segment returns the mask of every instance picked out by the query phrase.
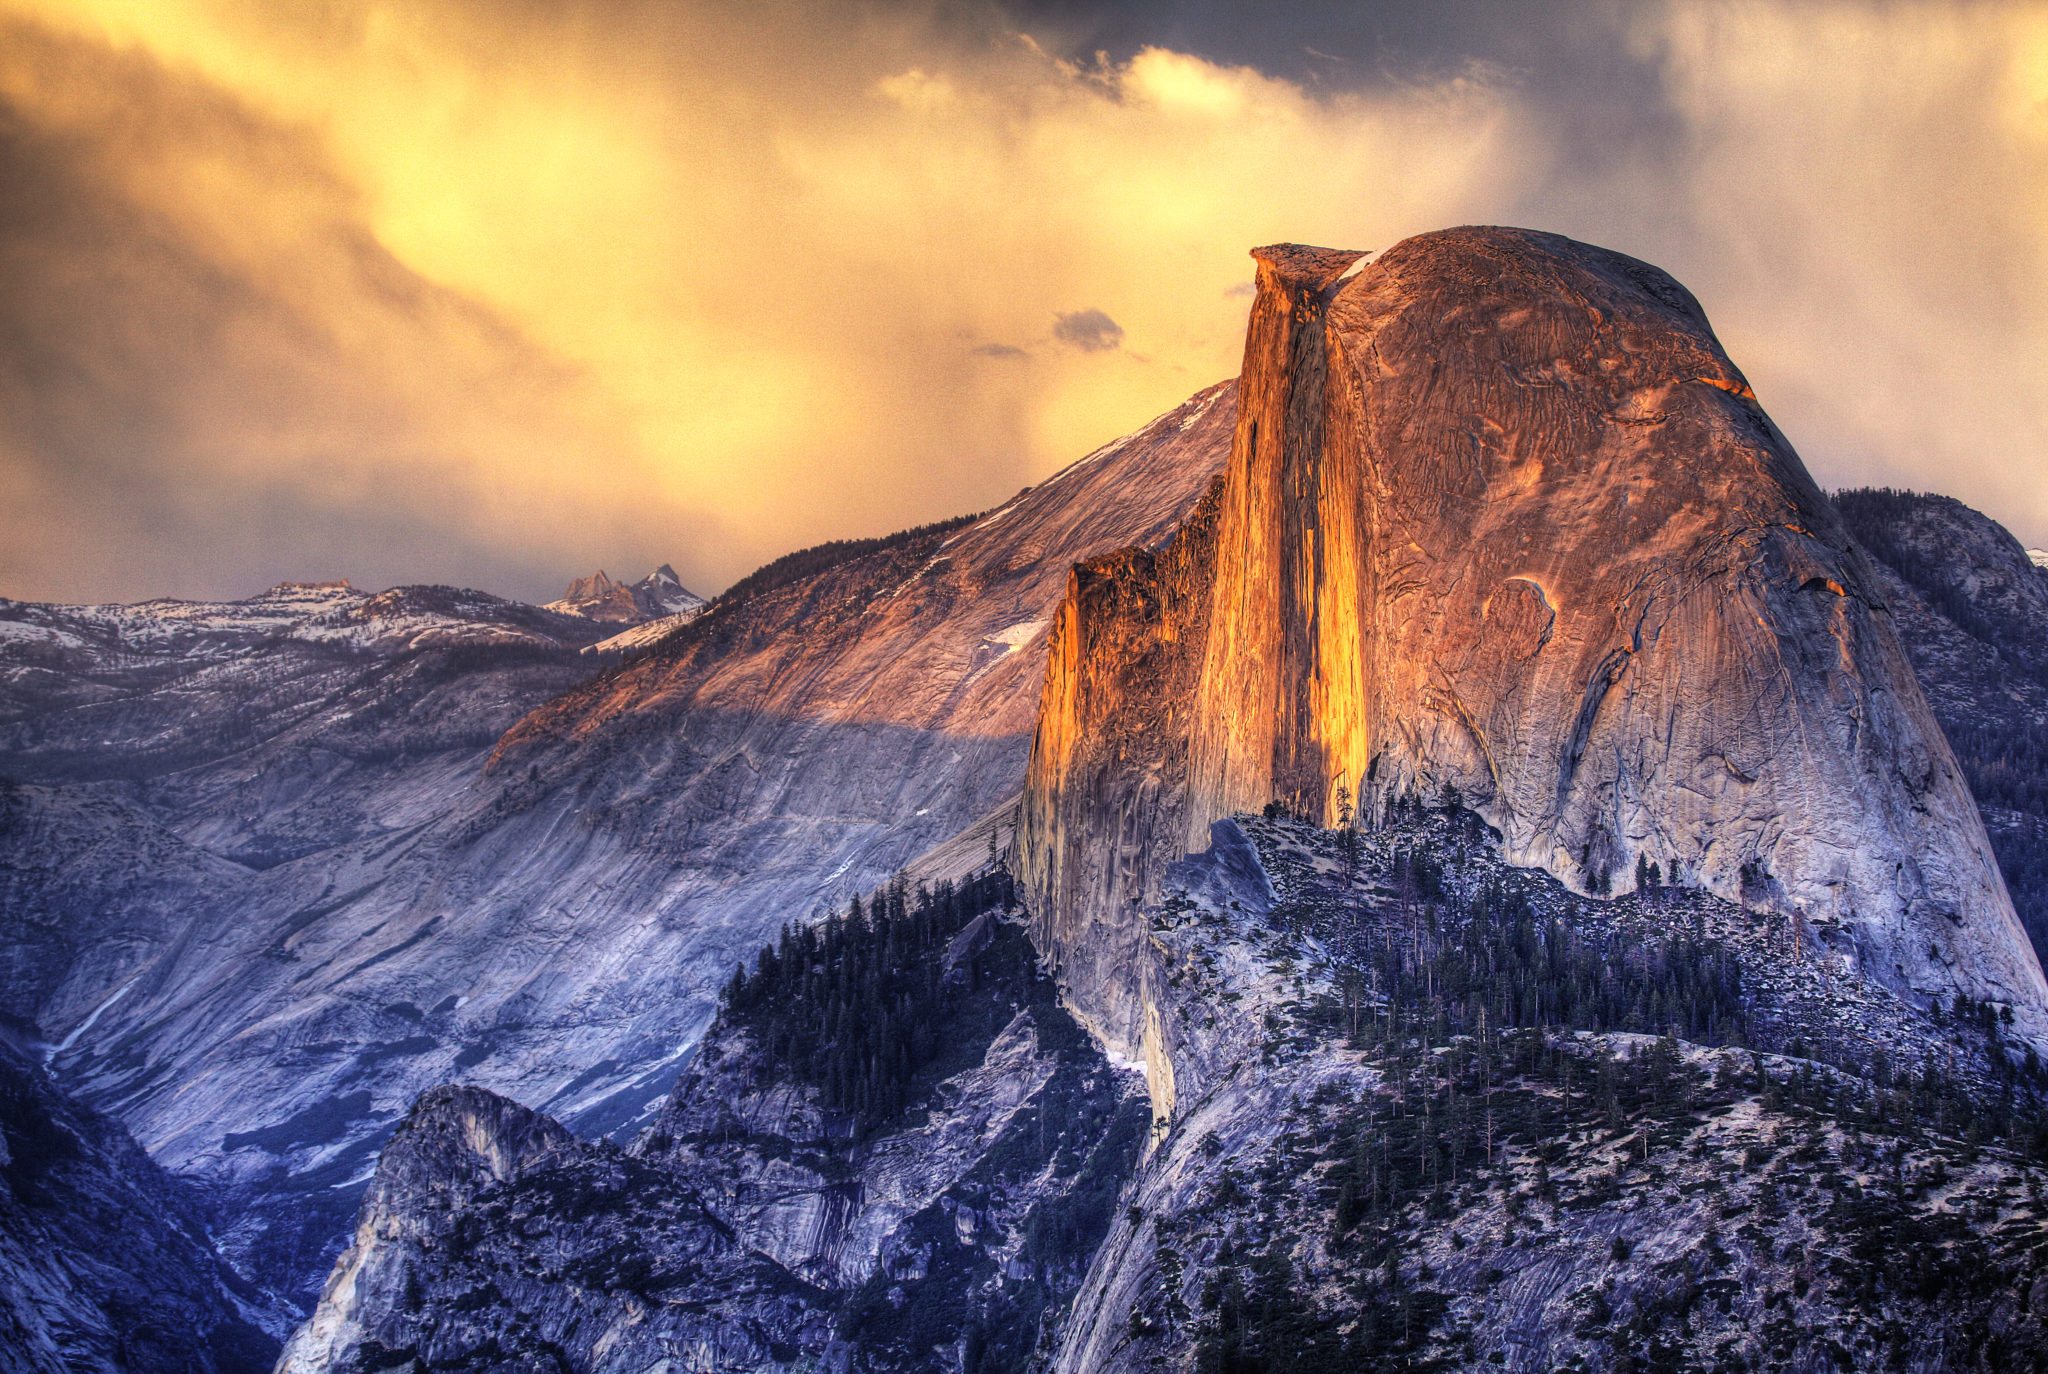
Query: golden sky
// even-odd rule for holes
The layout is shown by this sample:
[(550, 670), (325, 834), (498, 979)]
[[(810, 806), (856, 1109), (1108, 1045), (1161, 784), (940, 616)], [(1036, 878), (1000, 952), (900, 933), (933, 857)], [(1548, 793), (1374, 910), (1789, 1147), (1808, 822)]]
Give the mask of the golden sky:
[(0, 595), (68, 599), (248, 593), (285, 576), (460, 582), (537, 599), (590, 567), (634, 577), (661, 560), (709, 591), (786, 549), (988, 507), (1237, 367), (1251, 245), (1286, 239), (1368, 248), (1442, 225), (1488, 220), (1551, 228), (1660, 262), (1693, 288), (1774, 416), (1825, 483), (1886, 482), (1950, 491), (2048, 544), (2048, 7), (2037, 5), (1587, 5), (1531, 34), (1484, 4), (1447, 8), (1441, 25), (1318, 28), (1314, 5), (1257, 26), (1179, 23), (1175, 5), (1129, 8), (1099, 53), (1087, 6), (733, 4), (0, 0)]

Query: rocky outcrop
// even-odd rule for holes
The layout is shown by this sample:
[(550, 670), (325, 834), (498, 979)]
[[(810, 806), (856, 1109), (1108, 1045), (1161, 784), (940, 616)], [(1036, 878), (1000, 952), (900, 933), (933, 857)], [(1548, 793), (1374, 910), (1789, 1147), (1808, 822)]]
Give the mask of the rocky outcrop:
[(1627, 891), (1641, 862), (1722, 896), (1785, 913), (1863, 977), (1926, 999), (1966, 995), (2010, 1006), (2029, 1039), (2048, 1045), (2048, 987), (2016, 921), (1969, 791), (1911, 670), (1865, 560), (1715, 339), (1696, 301), (1664, 272), (1616, 254), (1527, 230), (1458, 229), (1409, 239), (1375, 258), (1296, 247), (1261, 249), (1232, 456), (1208, 534), (1206, 614), (1196, 552), (1165, 589), (1143, 559), (1083, 570), (1060, 615), (1020, 835), (1021, 869), (1045, 938), (1081, 1006), (1125, 1052), (1144, 1052), (1154, 1007), (1131, 994), (1136, 908), (1155, 897), (1166, 860), (1205, 845), (1212, 820), (1272, 803), (1329, 824), (1349, 794), (1369, 821), (1402, 796), (1463, 801), (1498, 829), (1511, 860), (1548, 869), (1582, 892)]
[(649, 1369), (955, 1371), (1021, 1368), (1078, 1284), (1142, 1142), (1145, 1112), (1133, 1075), (1114, 1069), (1058, 1006), (1018, 927), (991, 910), (972, 918), (943, 953), (949, 1037), (905, 1112), (877, 1121), (827, 1109), (815, 1084), (765, 1052), (744, 1017), (719, 1023), (655, 1122), (631, 1149), (578, 1140), (551, 1120), (476, 1088), (434, 1089), (417, 1101), (381, 1159), (353, 1241), (279, 1366), (283, 1374), (345, 1374), (419, 1362), (436, 1369), (550, 1369), (641, 1374)]

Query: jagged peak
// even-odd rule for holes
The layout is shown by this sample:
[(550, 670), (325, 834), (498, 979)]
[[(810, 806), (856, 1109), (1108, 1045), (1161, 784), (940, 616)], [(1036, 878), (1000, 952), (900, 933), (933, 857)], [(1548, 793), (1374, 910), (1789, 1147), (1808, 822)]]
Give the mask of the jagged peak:
[(619, 586), (601, 567), (594, 574), (574, 579), (569, 583), (564, 595), (564, 600), (577, 600), (604, 596)]

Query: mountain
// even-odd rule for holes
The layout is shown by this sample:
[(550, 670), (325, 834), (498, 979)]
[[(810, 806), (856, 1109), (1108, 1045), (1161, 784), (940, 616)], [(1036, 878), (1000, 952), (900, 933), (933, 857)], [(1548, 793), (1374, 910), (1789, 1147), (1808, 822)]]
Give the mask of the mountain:
[(84, 1374), (148, 1369), (195, 1374), (254, 1374), (271, 1368), (292, 1309), (236, 1276), (214, 1253), (198, 1209), (116, 1125), (69, 1100), (19, 1048), (0, 1036), (0, 1274), (0, 1365), (29, 1374)]
[[(264, 1096), (256, 1078), (230, 1067), (209, 1084), (181, 1077), (180, 1056), (246, 1035), (298, 1042), (291, 1012), (265, 1030), (235, 1014), (241, 989), (286, 985), (301, 972), (297, 934), (360, 873), (364, 851), (396, 857), (481, 767), (489, 747), (526, 710), (589, 675), (581, 649), (603, 632), (589, 622), (460, 588), (403, 587), (372, 594), (340, 584), (287, 584), (245, 601), (73, 607), (0, 602), (0, 906), (16, 917), (0, 926), (0, 1001), (51, 1047), (50, 1069), (71, 1093), (123, 1123), (163, 1165), (193, 1183), (224, 1248), (248, 1272), (287, 1292), (326, 1268), (362, 1186), (334, 1188), (360, 1170), (329, 1149), (320, 1181), (280, 1197), (263, 1132), (310, 1102)], [(240, 1104), (215, 1121), (197, 1120), (181, 1151), (149, 1129), (150, 1105), (194, 1093)], [(377, 933), (361, 925), (341, 940), (336, 955)], [(352, 1068), (374, 1074), (370, 1055)]]
[[(1060, 615), (1020, 831), (1020, 871), (1040, 939), (1084, 1014), (1117, 1051), (1171, 1070), (1139, 917), (1174, 857), (1203, 847), (1211, 822), (1268, 805), (1331, 824), (1350, 798), (1368, 819), (1410, 795), (1469, 806), (1500, 832), (1510, 861), (1547, 868), (1581, 892), (1628, 891), (1651, 863), (1683, 885), (1782, 912), (1853, 976), (1932, 1006), (1959, 995), (2007, 1007), (2027, 1041), (2048, 1049), (2048, 985), (2014, 912), (1968, 786), (1923, 695), (1865, 558), (1723, 352), (1691, 294), (1654, 267), (1561, 238), (1519, 230), (1463, 229), (1415, 237), (1376, 257), (1291, 246), (1260, 250), (1233, 453), (1223, 484), (1163, 556), (1115, 553), (1078, 568)], [(1160, 1081), (1154, 1104), (1170, 1112), (1173, 1086)]]
[[(1073, 568), (1056, 608), (1021, 637), (1044, 655), (1016, 835), (956, 802), (922, 894), (901, 879), (823, 919), (792, 881), (779, 934), (724, 983), (716, 1018), (656, 1112), (627, 1143), (593, 1141), (499, 1095), (443, 1088), (420, 1098), (387, 1151), (357, 1231), (285, 1369), (486, 1368), (970, 1371), (2048, 1367), (2048, 1073), (2041, 1064), (2041, 969), (2014, 916), (1971, 795), (1903, 649), (1883, 578), (1767, 421), (1683, 288), (1647, 265), (1544, 234), (1464, 229), (1408, 241), (1379, 256), (1265, 249), (1224, 471), (1162, 435), (1223, 426), (1205, 411), (1149, 429), (1144, 453), (1187, 463), (1175, 518)], [(897, 605), (934, 572), (988, 586), (958, 545), (1023, 513), (1006, 507), (976, 522), (792, 563), (657, 647), (534, 712), (499, 744), (491, 775), (646, 779), (640, 827), (653, 830), (716, 757), (732, 766), (695, 826), (657, 834), (684, 849), (761, 788), (762, 759), (846, 759), (837, 730), (786, 746), (782, 720), (830, 700), (845, 724), (906, 707), (905, 623), (957, 645), (959, 616), (995, 623), (984, 594)], [(916, 815), (941, 758), (899, 726), (837, 789)], [(819, 694), (820, 670), (881, 615), (890, 628), (858, 703)], [(740, 668), (757, 712), (718, 731), (705, 707)], [(942, 777), (946, 795), (1016, 777), (1009, 752)], [(830, 652), (791, 643), (814, 624)]]
[[(857, 1105), (831, 1092), (829, 998), (804, 999), (790, 962), (729, 1005), (656, 1121), (630, 1149), (578, 1139), (550, 1120), (474, 1088), (438, 1089), (421, 1098), (384, 1154), (355, 1239), (279, 1367), (284, 1371), (362, 1370), (422, 1358), (441, 1368), (655, 1368), (686, 1350), (715, 1351), (718, 1369), (778, 1369), (859, 1355), (874, 1367), (927, 1370), (933, 1343), (969, 1349), (990, 1368), (1028, 1352), (1041, 1316), (1071, 1297), (1145, 1137), (1147, 1115), (1132, 1076), (1113, 1067), (1057, 1004), (1017, 920), (1004, 916), (999, 874), (925, 901), (889, 893), (868, 916), (826, 924), (800, 956), (851, 992), (885, 941), (914, 957), (890, 979), (907, 1005), (906, 1072)], [(517, 1235), (528, 1224), (547, 1227), (550, 1257), (536, 1265)]]
[(572, 581), (561, 599), (546, 604), (545, 609), (603, 623), (630, 625), (693, 614), (703, 607), (706, 601), (684, 587), (674, 569), (665, 563), (639, 581), (630, 585), (612, 581), (603, 570)]
[[(588, 1135), (620, 1130), (655, 1113), (697, 1044), (730, 968), (787, 919), (871, 889), (922, 857), (955, 876), (973, 867), (1022, 782), (1049, 621), (1070, 562), (1102, 547), (1157, 539), (1177, 525), (1220, 461), (1234, 394), (1225, 384), (974, 520), (793, 554), (744, 581), (663, 642), (605, 668), (579, 653), (604, 627), (540, 608), (478, 603), (479, 625), (530, 624), (549, 643), (309, 643), (275, 630), (175, 665), (42, 643), (29, 685), (70, 684), (23, 704), (1, 738), (1, 900), (33, 919), (0, 929), (4, 999), (56, 1049), (50, 1067), (67, 1089), (124, 1124), (162, 1165), (202, 1189), (227, 1256), (305, 1302), (316, 1295), (370, 1182), (377, 1153), (421, 1090), (457, 1079), (531, 1103)], [(85, 632), (56, 608), (9, 607), (15, 621)], [(369, 603), (337, 590), (331, 612), (363, 616)]]
[(1543, 235), (1455, 230), (1364, 260), (1307, 249), (1265, 252), (1246, 371), (988, 513), (778, 558), (680, 622), (594, 656), (613, 624), (447, 589), (284, 588), (242, 604), (0, 608), (0, 909), (0, 987), (63, 1091), (118, 1120), (170, 1174), (218, 1255), (313, 1311), (284, 1367), (891, 1369), (1327, 1368), (1662, 1363), (2027, 1368), (2048, 1316), (2036, 1236), (2044, 1154), (2034, 961), (2002, 896), (2022, 756), (1940, 739), (2004, 693), (2031, 631), (2004, 544), (1884, 517), (1949, 562), (1929, 573), (1818, 497), (1677, 284), (1641, 264)]

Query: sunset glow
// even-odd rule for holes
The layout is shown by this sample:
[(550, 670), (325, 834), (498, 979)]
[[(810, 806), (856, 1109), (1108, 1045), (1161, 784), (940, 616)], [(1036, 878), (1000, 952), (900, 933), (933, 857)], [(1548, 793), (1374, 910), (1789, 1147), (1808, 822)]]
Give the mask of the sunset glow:
[[(1237, 368), (1251, 245), (1290, 239), (1376, 248), (1411, 233), (1459, 222), (1525, 222), (1661, 262), (1694, 287), (1763, 398), (1824, 481), (1941, 486), (2048, 543), (2048, 424), (2037, 398), (2048, 336), (2048, 25), (2038, 7), (1730, 5), (1633, 7), (1556, 40), (1599, 43), (1638, 109), (1585, 135), (1543, 70), (1442, 33), (1434, 54), (1345, 52), (1291, 71), (1160, 40), (1097, 54), (1074, 29), (992, 7), (328, 4), (0, 0), (0, 155), (7, 160), (0, 402), (1, 594), (72, 599), (245, 592), (287, 574), (471, 583), (534, 597), (597, 565), (633, 575), (664, 559), (707, 590), (790, 548), (987, 507)], [(1084, 348), (1054, 332), (1057, 318), (1087, 310), (1121, 328), (1114, 347)]]

